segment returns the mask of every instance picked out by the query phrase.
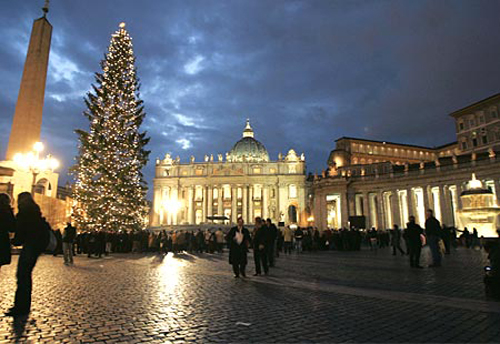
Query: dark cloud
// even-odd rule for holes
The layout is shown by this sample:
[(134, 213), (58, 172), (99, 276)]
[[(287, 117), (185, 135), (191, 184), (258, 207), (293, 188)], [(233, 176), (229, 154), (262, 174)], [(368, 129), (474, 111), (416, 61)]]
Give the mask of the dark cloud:
[[(151, 161), (146, 170), (147, 181), (152, 182), (154, 159), (169, 152), (186, 160), (193, 154), (199, 160), (206, 154), (225, 153), (239, 139), (246, 117), (251, 118), (258, 139), (265, 144), (273, 158), (291, 148), (306, 154), (310, 171), (322, 169), (336, 139), (343, 135), (432, 146), (455, 140), (453, 121), (447, 115), (454, 110), (498, 92), (500, 46), (498, 42), (500, 3), (495, 1), (258, 1), (141, 1), (123, 0), (53, 1), (48, 16), (54, 27), (42, 136), (51, 151), (62, 159), (65, 167), (72, 165), (77, 143), (73, 129), (86, 127), (83, 98), (89, 89), (113, 32), (120, 21), (125, 21), (133, 38), (143, 98), (148, 116), (143, 126), (151, 136)], [(39, 15), (43, 0), (6, 1), (0, 14), (0, 32), (5, 39), (0, 48), (0, 123), (3, 128), (10, 128), (32, 22)], [(0, 144), (4, 152), (8, 137), (8, 129), (0, 132)]]

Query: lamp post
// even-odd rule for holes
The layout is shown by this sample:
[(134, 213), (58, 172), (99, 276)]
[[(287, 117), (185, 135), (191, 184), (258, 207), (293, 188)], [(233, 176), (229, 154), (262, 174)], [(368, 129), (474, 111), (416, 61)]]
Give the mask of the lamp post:
[(33, 147), (33, 151), (26, 153), (19, 153), (15, 154), (14, 159), (18, 166), (26, 170), (29, 170), (33, 175), (31, 191), (33, 195), (35, 192), (37, 176), (43, 172), (52, 172), (59, 166), (59, 162), (49, 154), (46, 158), (40, 158), (40, 153), (43, 151), (44, 147), (43, 143), (39, 142), (36, 142)]

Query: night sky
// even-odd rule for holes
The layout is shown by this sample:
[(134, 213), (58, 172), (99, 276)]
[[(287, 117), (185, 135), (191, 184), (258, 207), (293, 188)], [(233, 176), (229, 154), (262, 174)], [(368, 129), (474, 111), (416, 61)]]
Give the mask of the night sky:
[[(110, 36), (124, 20), (132, 37), (147, 116), (143, 127), (151, 137), (151, 158), (145, 172), (150, 188), (152, 184), (154, 160), (168, 152), (186, 162), (192, 154), (199, 162), (205, 154), (225, 153), (240, 139), (246, 118), (250, 118), (258, 139), (266, 146), (272, 159), (292, 148), (306, 155), (309, 172), (321, 171), (337, 138), (348, 136), (432, 146), (438, 146), (455, 140), (454, 125), (449, 113), (500, 91), (500, 2), (482, 0), (454, 1), (333, 1), (229, 0), (225, 1), (103, 0), (72, 1), (52, 0), (48, 18), (53, 26), (52, 46), (45, 98), (42, 138), (48, 151), (60, 159), (64, 168), (61, 179), (67, 181), (66, 172), (76, 154), (76, 128), (88, 128), (82, 112), (85, 108), (83, 100), (109, 44)], [(43, 0), (4, 1), (0, 13), (0, 120), (0, 155), (4, 157), (22, 73), (32, 22), (42, 14)]]

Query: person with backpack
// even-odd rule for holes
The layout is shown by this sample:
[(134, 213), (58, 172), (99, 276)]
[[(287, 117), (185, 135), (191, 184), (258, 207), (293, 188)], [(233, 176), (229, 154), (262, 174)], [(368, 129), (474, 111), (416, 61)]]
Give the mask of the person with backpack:
[(31, 308), (32, 280), (32, 272), (40, 255), (46, 248), (49, 242), (49, 234), (50, 227), (42, 217), (40, 209), (33, 199), (29, 192), (23, 192), (18, 195), (18, 212), (16, 217), (17, 225), (16, 233), (14, 239), (14, 245), (18, 246), (23, 245), (18, 261), (17, 270), (17, 288), (15, 296), (15, 304), (6, 314), (6, 316), (20, 317), (29, 315)]

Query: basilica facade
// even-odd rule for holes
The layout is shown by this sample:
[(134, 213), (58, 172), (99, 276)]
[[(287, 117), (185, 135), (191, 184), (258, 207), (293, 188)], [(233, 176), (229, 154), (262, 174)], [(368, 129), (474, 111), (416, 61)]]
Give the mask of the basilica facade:
[(189, 162), (184, 163), (168, 154), (162, 159), (157, 159), (154, 182), (154, 196), (151, 223), (152, 227), (183, 225), (196, 225), (212, 223), (236, 223), (237, 218), (241, 216), (246, 223), (252, 223), (255, 217), (271, 218), (275, 222), (304, 224), (307, 220), (306, 203), (306, 163), (304, 154), (299, 155), (291, 148), (286, 155), (279, 154), (278, 159), (274, 161), (270, 159), (268, 151), (262, 143), (255, 139), (253, 130), (248, 119), (242, 137), (227, 154), (205, 155), (203, 160), (199, 162), (192, 156)]

